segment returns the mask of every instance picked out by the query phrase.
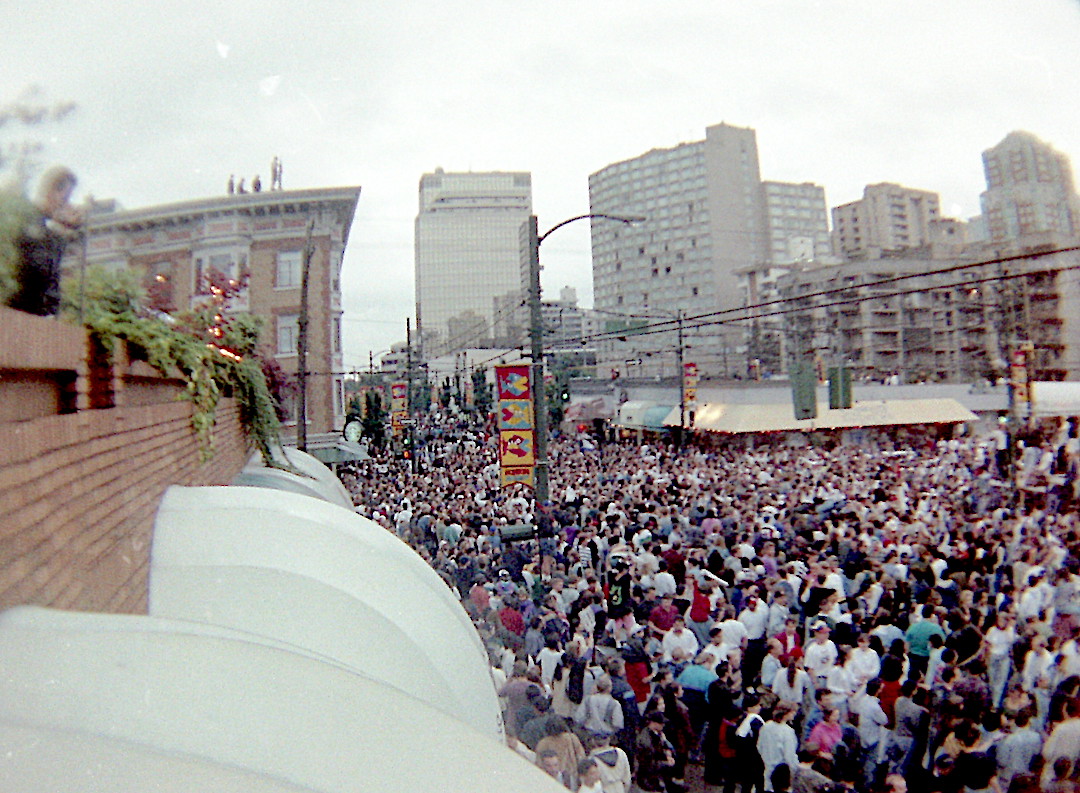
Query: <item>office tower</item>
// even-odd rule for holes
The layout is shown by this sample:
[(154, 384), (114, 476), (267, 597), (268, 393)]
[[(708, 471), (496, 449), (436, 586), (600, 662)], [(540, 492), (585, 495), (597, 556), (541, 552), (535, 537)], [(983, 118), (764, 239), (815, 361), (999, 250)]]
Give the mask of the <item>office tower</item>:
[(506, 293), (522, 293), (519, 229), (532, 212), (531, 175), (525, 172), (448, 173), (436, 168), (436, 172), (422, 175), (419, 187), (419, 209), (415, 230), (415, 287), (417, 322), (426, 357), (477, 346), (492, 346), (503, 341), (497, 338), (497, 328), (505, 323), (496, 314), (496, 304), (503, 305)]
[(987, 189), (980, 197), (989, 240), (994, 241), (1013, 239), (1029, 233), (1052, 232), (1074, 236), (1080, 234), (1080, 213), (1069, 158), (1027, 131), (1011, 132), (999, 145), (982, 152)]
[(897, 251), (921, 247), (930, 243), (932, 238), (931, 226), (939, 217), (939, 197), (937, 193), (908, 188), (892, 183), (881, 183), (867, 186), (862, 199), (833, 208), (833, 229), (834, 251), (837, 255), (848, 258), (858, 258), (884, 251)]

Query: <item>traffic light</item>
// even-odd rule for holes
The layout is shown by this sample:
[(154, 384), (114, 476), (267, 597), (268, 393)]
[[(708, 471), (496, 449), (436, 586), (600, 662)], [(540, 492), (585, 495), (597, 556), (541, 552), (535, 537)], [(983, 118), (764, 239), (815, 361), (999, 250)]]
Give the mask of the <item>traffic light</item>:
[(852, 407), (851, 370), (845, 366), (831, 367), (828, 371), (828, 381), (829, 403), (830, 409), (848, 409)]
[(560, 401), (564, 404), (568, 403), (571, 399), (569, 388), (564, 386), (560, 389), (559, 396)]
[(792, 363), (789, 373), (792, 388), (794, 417), (801, 420), (817, 418), (816, 388), (817, 382), (815, 370), (811, 362), (805, 359), (800, 359)]

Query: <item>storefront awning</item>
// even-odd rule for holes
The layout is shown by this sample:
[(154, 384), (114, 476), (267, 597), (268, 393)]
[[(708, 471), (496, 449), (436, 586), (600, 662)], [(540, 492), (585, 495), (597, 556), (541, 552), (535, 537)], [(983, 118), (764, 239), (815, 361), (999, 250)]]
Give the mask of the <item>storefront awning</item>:
[[(779, 431), (803, 431), (892, 425), (957, 423), (975, 420), (977, 416), (954, 399), (911, 399), (907, 400), (880, 400), (857, 402), (849, 409), (832, 410), (820, 404), (817, 418), (801, 420), (795, 418), (792, 404), (739, 404), (707, 403), (696, 410), (692, 429), (729, 434)], [(680, 417), (677, 405), (663, 420), (666, 426), (679, 426)]]
[(637, 429), (660, 430), (665, 428), (665, 419), (673, 409), (670, 405), (663, 405), (650, 401), (628, 401), (619, 407), (616, 422), (617, 426), (628, 429)]
[(1080, 382), (1064, 382), (1040, 381), (1032, 383), (1033, 407), (1035, 416), (1073, 416), (1080, 415)]

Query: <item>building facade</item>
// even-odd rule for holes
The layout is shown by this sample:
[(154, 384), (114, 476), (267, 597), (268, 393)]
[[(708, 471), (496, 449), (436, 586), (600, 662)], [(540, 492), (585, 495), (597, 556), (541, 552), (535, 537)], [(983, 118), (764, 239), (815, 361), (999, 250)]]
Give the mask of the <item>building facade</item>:
[(980, 197), (988, 240), (993, 241), (1015, 239), (1021, 236), (1043, 232), (1054, 232), (1065, 235), (1080, 235), (1080, 205), (1075, 192), (1072, 168), (1068, 157), (1028, 132), (1018, 131), (1010, 133), (1001, 143), (982, 153), (987, 189)]
[[(307, 398), (308, 433), (339, 431), (344, 419), (341, 270), (343, 257), (361, 188), (346, 187), (239, 194), (133, 210), (91, 214), (86, 227), (85, 263), (74, 245), (64, 262), (66, 269), (88, 266), (136, 271), (165, 309), (185, 310), (208, 298), (208, 276), (213, 270), (231, 278), (246, 278), (246, 287), (229, 308), (249, 312), (263, 319), (262, 343), (288, 374), (297, 373), (303, 251), (310, 223), (312, 250), (308, 277)], [(297, 414), (295, 397), (285, 406), (288, 416), (282, 431), (286, 439), (295, 434)]]
[[(666, 149), (654, 149), (638, 157), (607, 166), (589, 177), (590, 208), (593, 213), (646, 217), (644, 222), (626, 225), (595, 218), (592, 223), (594, 306), (599, 311), (639, 317), (673, 316), (679, 310), (690, 316), (740, 308), (737, 270), (769, 258), (769, 240), (765, 198), (760, 177), (755, 130), (722, 124), (707, 128), (705, 139)], [(742, 331), (714, 324), (696, 334), (699, 364), (717, 374), (727, 348), (738, 344)], [(675, 333), (653, 335), (657, 347), (671, 348)]]
[(939, 197), (936, 193), (908, 188), (892, 183), (881, 183), (867, 186), (862, 199), (833, 208), (833, 244), (835, 254), (845, 258), (857, 258), (876, 255), (876, 251), (891, 252), (924, 246), (932, 241), (931, 224), (940, 218)]
[(439, 170), (422, 176), (419, 187), (419, 211), (415, 224), (415, 283), (416, 315), (425, 357), (450, 353), (460, 349), (495, 345), (502, 318), (495, 307), (509, 293), (522, 294), (520, 239), (520, 227), (532, 213), (531, 174), (524, 172), (449, 173)]
[(824, 187), (811, 183), (792, 183), (768, 181), (763, 183), (769, 239), (769, 261), (774, 264), (788, 264), (799, 262), (824, 261), (832, 255), (832, 248), (828, 225), (828, 215)]
[(1075, 251), (1056, 252), (1067, 246), (1067, 239), (1044, 233), (999, 245), (977, 244), (967, 246), (958, 256), (952, 246), (933, 246), (820, 268), (794, 271), (778, 279), (778, 291), (785, 300), (785, 347), (817, 362), (819, 371), (833, 365), (848, 364), (857, 380), (890, 382), (979, 382), (1006, 377), (1010, 355), (1026, 342), (1033, 345), (1032, 377), (1041, 380), (1075, 379), (1080, 373), (1080, 285), (1071, 270), (1080, 266), (1080, 258)]

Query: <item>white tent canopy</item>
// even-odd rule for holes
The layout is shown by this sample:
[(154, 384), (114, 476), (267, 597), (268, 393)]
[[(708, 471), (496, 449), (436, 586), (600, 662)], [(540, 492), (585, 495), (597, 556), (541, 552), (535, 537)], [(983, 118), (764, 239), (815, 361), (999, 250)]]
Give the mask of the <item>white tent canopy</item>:
[(487, 655), (469, 618), (448, 587), (412, 549), (377, 524), (350, 511), (307, 496), (273, 490), (239, 487), (170, 487), (163, 498), (156, 518), (151, 561), (149, 604), (150, 615), (224, 626), (281, 641), (334, 661), (416, 697), (496, 740), (502, 740), (501, 711), (489, 672)]
[(294, 469), (300, 473), (266, 465), (260, 454), (254, 454), (233, 484), (283, 490), (312, 496), (348, 509), (353, 509), (351, 497), (338, 478), (320, 461), (311, 455), (294, 448), (280, 447), (275, 452), (275, 460)]
[(436, 709), (394, 687), (259, 639), (208, 626), (136, 616), (65, 613), (23, 606), (0, 615), (0, 735), (5, 751), (0, 777), (2, 790), (98, 793), (132, 790), (217, 790), (258, 793), (374, 791), (492, 793), (520, 790), (556, 793), (564, 788), (519, 756)]
[(1033, 409), (1035, 416), (1080, 416), (1080, 382), (1066, 382), (1040, 381), (1032, 383)]
[[(912, 424), (953, 423), (976, 420), (977, 416), (954, 399), (908, 399), (904, 400), (880, 400), (857, 402), (849, 409), (832, 410), (819, 405), (818, 416), (813, 419), (795, 419), (792, 403), (772, 404), (735, 404), (711, 403), (701, 406), (696, 412), (693, 429), (729, 434), (780, 431), (798, 431)], [(664, 420), (666, 426), (679, 426), (679, 410), (675, 407)]]

